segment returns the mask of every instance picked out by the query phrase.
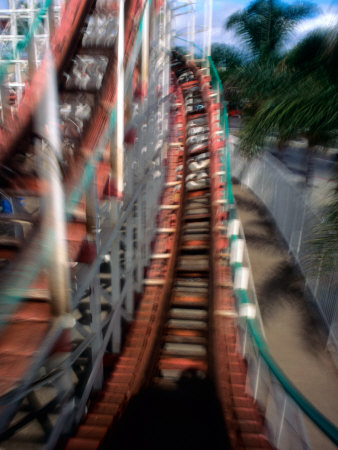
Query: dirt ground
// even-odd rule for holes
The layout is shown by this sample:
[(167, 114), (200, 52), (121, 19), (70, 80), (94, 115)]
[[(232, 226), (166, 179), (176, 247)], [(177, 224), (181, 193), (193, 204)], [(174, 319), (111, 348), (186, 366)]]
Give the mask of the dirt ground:
[[(304, 281), (287, 249), (286, 245), (279, 235), (263, 204), (246, 188), (234, 183), (234, 193), (240, 217), (245, 233), (257, 295), (267, 339), (272, 355), (285, 373), (306, 398), (336, 426), (338, 425), (338, 372), (326, 347), (326, 334), (322, 328), (316, 309), (304, 296)], [(314, 429), (306, 420), (312, 450), (323, 449), (328, 450), (337, 448), (318, 431)]]

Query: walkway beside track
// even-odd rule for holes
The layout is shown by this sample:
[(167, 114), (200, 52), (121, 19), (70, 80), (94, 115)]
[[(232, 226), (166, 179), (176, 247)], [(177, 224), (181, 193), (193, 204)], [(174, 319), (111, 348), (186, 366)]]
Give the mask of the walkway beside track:
[[(338, 420), (338, 405), (337, 401), (338, 383), (338, 372), (326, 347), (326, 341), (318, 319), (318, 313), (309, 303), (304, 294), (304, 281), (289, 253), (284, 243), (280, 237), (273, 222), (264, 206), (252, 192), (243, 186), (234, 183), (234, 193), (238, 210), (245, 234), (257, 294), (267, 339), (271, 353), (280, 366), (294, 384), (312, 404), (337, 426)], [(305, 420), (313, 450), (321, 449), (330, 450), (335, 448), (310, 421)]]

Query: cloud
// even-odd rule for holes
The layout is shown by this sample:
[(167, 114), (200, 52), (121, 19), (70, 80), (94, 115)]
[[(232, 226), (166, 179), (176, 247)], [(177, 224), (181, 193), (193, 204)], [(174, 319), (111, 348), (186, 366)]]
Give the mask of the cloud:
[[(213, 0), (213, 19), (212, 42), (226, 43), (230, 45), (240, 45), (240, 41), (232, 31), (226, 31), (224, 28), (224, 24), (226, 20), (230, 15), (239, 10), (244, 8), (249, 5), (250, 1), (244, 0), (239, 0), (236, 2), (230, 2), (223, 0)], [(289, 45), (293, 45), (306, 34), (313, 29), (320, 27), (330, 27), (338, 24), (338, 5), (335, 0), (330, 3), (320, 0), (317, 2), (320, 8), (320, 12), (318, 16), (313, 18), (302, 20), (296, 27), (294, 31), (290, 36)], [(196, 24), (203, 26), (203, 2), (197, 0), (196, 9)], [(196, 41), (197, 45), (202, 45), (203, 39), (202, 34), (196, 36)], [(287, 3), (293, 3), (293, 1), (287, 1)]]
[(295, 32), (298, 33), (306, 33), (316, 28), (334, 27), (337, 23), (337, 15), (336, 15), (332, 13), (324, 13), (317, 17), (312, 19), (304, 20), (296, 27)]

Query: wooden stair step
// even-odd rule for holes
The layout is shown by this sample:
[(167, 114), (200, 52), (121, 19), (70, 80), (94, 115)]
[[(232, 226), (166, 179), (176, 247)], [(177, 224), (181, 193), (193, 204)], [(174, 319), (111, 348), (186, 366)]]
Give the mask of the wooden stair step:
[(165, 335), (165, 342), (168, 343), (175, 343), (190, 344), (207, 346), (208, 341), (206, 337), (194, 336), (186, 336), (174, 335), (169, 333)]
[(208, 314), (206, 310), (193, 308), (195, 309), (187, 308), (171, 308), (169, 312), (169, 317), (173, 319), (179, 319), (200, 320), (207, 320), (208, 316)]
[(205, 242), (206, 241), (200, 241), (194, 240), (196, 241), (187, 241), (181, 246), (181, 250), (188, 251), (204, 251), (209, 249), (210, 248), (210, 244)]
[(65, 447), (65, 450), (96, 450), (99, 448), (100, 444), (100, 440), (98, 439), (94, 439), (86, 437), (87, 438), (79, 437), (75, 437), (69, 439)]
[(208, 221), (202, 222), (204, 221), (200, 221), (196, 222), (191, 222), (184, 224), (183, 229), (186, 231), (197, 229), (209, 230), (210, 228), (210, 222)]
[(190, 233), (192, 234), (186, 234), (182, 236), (182, 240), (186, 245), (186, 241), (210, 241), (210, 235), (208, 234), (194, 234)]
[(207, 306), (208, 302), (208, 300), (207, 296), (189, 295), (183, 296), (185, 295), (174, 295), (171, 300), (171, 305), (174, 306), (183, 306), (202, 307)]
[(210, 213), (209, 208), (205, 207), (204, 208), (199, 206), (196, 207), (192, 206), (188, 206), (185, 208), (185, 212), (186, 216), (190, 215), (194, 216), (195, 215), (203, 215), (208, 214)]
[(259, 421), (261, 417), (260, 416), (256, 408), (253, 406), (249, 408), (247, 407), (240, 407), (234, 406), (233, 409), (237, 417), (242, 420), (246, 420)]
[(125, 394), (120, 392), (114, 392), (113, 388), (112, 386), (108, 386), (99, 396), (99, 402), (101, 403), (108, 404), (115, 408), (116, 407), (122, 402), (123, 402), (125, 398)]
[(203, 296), (207, 296), (209, 291), (207, 287), (203, 287), (183, 286), (179, 286), (174, 288), (174, 295), (180, 296), (192, 294), (195, 295)]
[(175, 336), (183, 338), (186, 337), (192, 337), (205, 338), (206, 334), (205, 335), (205, 331), (201, 330), (185, 329), (179, 329), (171, 328), (166, 330), (166, 336)]
[(176, 343), (166, 343), (162, 349), (161, 354), (167, 356), (174, 356), (195, 357), (205, 357), (207, 353), (205, 346), (200, 344)]
[(108, 426), (102, 426), (84, 425), (80, 425), (77, 431), (77, 436), (80, 438), (90, 439), (94, 439), (103, 440), (108, 431)]
[(199, 197), (195, 197), (188, 200), (187, 201), (185, 205), (185, 209), (187, 210), (188, 209), (201, 208), (201, 207), (210, 209), (209, 208), (210, 201), (209, 203), (209, 197), (203, 196)]
[(95, 403), (91, 411), (92, 414), (106, 415), (110, 417), (112, 419), (120, 408), (120, 405), (117, 404), (107, 403), (100, 401)]
[(209, 283), (208, 279), (182, 278), (176, 278), (175, 283), (175, 287), (182, 287), (201, 288), (208, 288), (209, 284)]
[(84, 425), (93, 426), (111, 426), (113, 418), (109, 415), (93, 413), (89, 413), (86, 418), (84, 422)]
[(183, 371), (189, 369), (201, 370), (206, 373), (208, 368), (207, 366), (207, 362), (203, 360), (196, 360), (188, 358), (181, 358), (168, 357), (164, 358), (161, 358), (159, 362), (159, 370), (179, 370)]
[(266, 449), (272, 449), (272, 447), (265, 436), (263, 434), (251, 433), (241, 433), (241, 440), (243, 441), (244, 447), (245, 448)]
[(241, 431), (241, 432), (248, 433), (258, 433), (262, 432), (262, 421), (243, 419), (237, 419), (237, 422)]
[(205, 330), (207, 329), (207, 325), (205, 321), (191, 320), (185, 320), (171, 319), (166, 324), (167, 328), (174, 328), (196, 330)]

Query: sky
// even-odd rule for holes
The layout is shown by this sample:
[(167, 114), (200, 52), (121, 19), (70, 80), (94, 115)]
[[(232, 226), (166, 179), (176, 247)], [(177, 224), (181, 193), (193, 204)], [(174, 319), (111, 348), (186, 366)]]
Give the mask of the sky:
[[(224, 27), (224, 23), (228, 16), (237, 11), (245, 8), (251, 1), (245, 0), (213, 0), (213, 15), (212, 42), (226, 43), (230, 45), (239, 45), (239, 41), (232, 31), (225, 31)], [(301, 21), (292, 34), (289, 41), (288, 46), (292, 46), (300, 39), (313, 29), (319, 27), (338, 26), (338, 0), (313, 0), (313, 3), (317, 4), (320, 10), (319, 14), (315, 17)], [(203, 0), (196, 0), (196, 28), (203, 28)], [(187, 16), (182, 15), (176, 18), (177, 28), (184, 28), (187, 23)], [(201, 46), (203, 42), (203, 32), (196, 35), (196, 43)], [(295, 2), (283, 0), (290, 4)]]
[[(212, 42), (217, 42), (226, 43), (232, 45), (238, 45), (238, 41), (232, 31), (225, 31), (223, 26), (227, 17), (236, 11), (245, 8), (250, 2), (247, 0), (213, 0), (213, 21)], [(338, 24), (338, 0), (314, 0), (320, 9), (320, 13), (317, 17), (305, 20), (298, 25), (290, 39), (289, 46), (291, 46), (311, 30), (317, 27), (333, 26)], [(203, 28), (203, 16), (204, 0), (193, 0), (196, 4), (196, 27)], [(176, 18), (177, 29), (183, 29), (187, 25), (188, 15), (181, 15)], [(202, 32), (196, 35), (196, 43), (201, 46), (203, 42)], [(0, 0), (0, 9), (6, 8), (8, 4), (8, 0)], [(175, 4), (186, 3), (187, 0), (177, 0)], [(181, 13), (184, 9), (176, 11)], [(288, 3), (294, 3), (291, 1), (285, 1)]]

